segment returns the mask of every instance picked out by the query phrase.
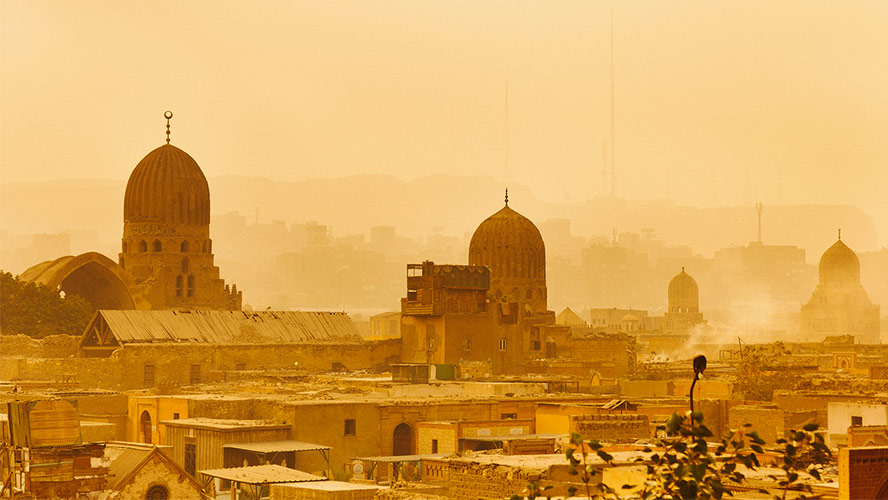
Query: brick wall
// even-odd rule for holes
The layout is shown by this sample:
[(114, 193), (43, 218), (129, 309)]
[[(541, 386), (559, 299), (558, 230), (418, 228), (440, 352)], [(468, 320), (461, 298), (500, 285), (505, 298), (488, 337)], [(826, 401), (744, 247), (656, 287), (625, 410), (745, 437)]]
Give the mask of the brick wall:
[(768, 444), (773, 444), (776, 440), (784, 437), (784, 426), (785, 418), (783, 410), (774, 408), (765, 408), (750, 406), (734, 406), (729, 413), (729, 427), (733, 429), (742, 429), (744, 424), (752, 424), (751, 430), (757, 431), (760, 437), (765, 440)]
[(513, 467), (493, 464), (482, 464), (464, 461), (451, 461), (449, 469), (449, 498), (457, 500), (476, 500), (480, 498), (508, 498), (514, 494), (519, 494), (532, 482), (539, 482), (541, 474)]
[(888, 447), (872, 447), (870, 448), (840, 448), (839, 453), (839, 500), (857, 500), (861, 499), (878, 500), (888, 500)]
[(650, 437), (650, 429), (647, 415), (629, 414), (603, 414), (601, 415), (576, 415), (570, 417), (570, 430), (579, 434), (585, 439), (589, 440), (614, 441), (633, 441), (637, 439)]

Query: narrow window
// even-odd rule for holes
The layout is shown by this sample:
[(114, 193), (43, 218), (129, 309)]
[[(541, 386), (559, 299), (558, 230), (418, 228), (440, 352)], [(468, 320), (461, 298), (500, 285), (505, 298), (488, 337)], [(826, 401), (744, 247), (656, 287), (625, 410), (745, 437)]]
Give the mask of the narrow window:
[(851, 426), (857, 427), (858, 426), (862, 426), (863, 424), (863, 417), (861, 416), (852, 416), (851, 419)]
[(506, 351), (507, 345), (507, 340), (505, 339), (500, 339), (499, 342), (499, 350), (502, 351)]
[(186, 472), (187, 472), (193, 476), (196, 474), (196, 443), (186, 443), (184, 453), (184, 464)]
[(207, 253), (207, 241), (204, 241), (202, 245), (202, 253)]
[(189, 377), (190, 384), (197, 384), (201, 383), (201, 364), (192, 364), (190, 367), (190, 379)]
[(180, 245), (180, 252), (184, 253), (189, 251), (189, 243), (186, 239), (185, 241), (182, 241)]
[(128, 249), (128, 245), (126, 241), (125, 240), (122, 244), (122, 251), (123, 253), (127, 253)]
[(143, 253), (147, 252), (147, 243), (145, 240), (141, 240), (139, 243), (139, 252), (142, 253)]
[(155, 383), (155, 369), (154, 365), (149, 365), (145, 364), (143, 372), (143, 385), (147, 387), (152, 387)]
[(438, 452), (438, 441), (437, 439), (433, 439), (431, 443), (431, 453), (433, 454), (437, 454)]
[(195, 292), (195, 279), (193, 275), (189, 275), (187, 279), (187, 296), (189, 297), (193, 297)]
[(513, 419), (517, 419), (517, 413), (503, 413), (501, 414), (501, 418), (502, 420)]
[(463, 346), (464, 350), (469, 351), (472, 349), (472, 343), (470, 338), (466, 338), (468, 339), (465, 339), (464, 344)]
[(356, 436), (356, 419), (346, 419), (344, 422), (344, 435), (349, 436)]
[(179, 274), (176, 278), (176, 297), (181, 297), (183, 293), (183, 276)]
[(162, 245), (160, 241), (159, 240), (155, 240), (153, 243), (153, 252), (157, 253), (162, 251)]
[(183, 274), (187, 274), (189, 269), (189, 260), (187, 257), (183, 258), (180, 265), (181, 271)]
[(174, 412), (173, 415), (173, 420), (178, 420), (180, 418), (180, 414), (178, 412)]

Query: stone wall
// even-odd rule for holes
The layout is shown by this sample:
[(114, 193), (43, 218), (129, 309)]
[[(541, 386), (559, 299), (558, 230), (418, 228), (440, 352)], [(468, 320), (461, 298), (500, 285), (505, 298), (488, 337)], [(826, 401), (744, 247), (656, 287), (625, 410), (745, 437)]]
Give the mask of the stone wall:
[(140, 469), (130, 481), (123, 485), (119, 493), (111, 498), (128, 499), (136, 499), (145, 498), (149, 488), (155, 485), (163, 486), (169, 493), (169, 498), (179, 500), (202, 500), (201, 491), (194, 482), (188, 478), (184, 471), (175, 469), (158, 456), (154, 456), (151, 460)]
[(20, 334), (16, 335), (0, 335), (0, 352), (4, 357), (8, 356), (38, 358), (65, 358), (78, 356), (80, 336), (68, 335), (53, 335), (40, 339), (35, 339), (25, 335)]
[[(337, 363), (350, 370), (364, 370), (385, 371), (389, 363), (397, 361), (400, 350), (399, 339), (351, 344), (290, 344), (286, 345), (266, 344), (131, 344), (116, 351), (108, 358), (79, 357), (67, 358), (4, 358), (0, 366), (0, 380), (57, 380), (72, 374), (81, 387), (126, 390), (162, 385), (187, 385), (191, 383), (192, 365), (199, 365), (200, 383), (214, 379), (224, 379), (224, 372), (239, 369), (262, 370), (298, 367), (313, 372), (329, 371)], [(153, 366), (154, 384), (145, 384), (145, 365)]]

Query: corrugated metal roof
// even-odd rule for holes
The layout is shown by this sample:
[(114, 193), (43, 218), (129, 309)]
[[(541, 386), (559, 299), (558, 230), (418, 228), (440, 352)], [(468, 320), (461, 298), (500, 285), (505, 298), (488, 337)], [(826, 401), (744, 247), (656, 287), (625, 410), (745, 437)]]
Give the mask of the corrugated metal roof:
[(277, 465), (265, 465), (207, 470), (198, 471), (204, 475), (247, 484), (265, 484), (299, 482), (320, 481), (327, 481), (327, 478), (319, 476)]
[(106, 489), (112, 490), (116, 490), (125, 477), (148, 457), (154, 449), (152, 445), (134, 444), (128, 445), (106, 445), (105, 450), (105, 459), (110, 461), (108, 473), (108, 481)]
[(555, 434), (524, 434), (522, 435), (512, 435), (490, 436), (483, 436), (461, 437), (458, 440), (465, 441), (490, 442), (501, 442), (519, 440), (531, 440), (535, 439), (546, 440), (552, 440), (561, 437), (561, 435)]
[(355, 458), (352, 460), (357, 460), (373, 462), (388, 463), (415, 462), (425, 459), (439, 459), (448, 455), (444, 454), (417, 454), (415, 455), (382, 456), (360, 457)]
[(101, 310), (97, 312), (107, 324), (117, 340), (122, 343), (167, 342), (222, 343), (301, 343), (324, 342), (362, 342), (361, 338), (349, 316), (343, 312), (259, 311), (258, 312), (197, 310), (191, 311), (157, 310)]
[(291, 440), (283, 440), (281, 441), (255, 442), (251, 443), (234, 443), (224, 444), (222, 448), (229, 448), (259, 453), (301, 452), (304, 451), (329, 450), (332, 448), (327, 446), (297, 441)]

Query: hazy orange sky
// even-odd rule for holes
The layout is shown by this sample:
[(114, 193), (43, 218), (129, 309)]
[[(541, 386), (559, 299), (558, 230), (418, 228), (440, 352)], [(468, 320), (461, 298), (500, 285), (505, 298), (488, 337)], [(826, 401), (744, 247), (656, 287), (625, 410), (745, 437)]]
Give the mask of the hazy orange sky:
[[(510, 1), (156, 1), (150, 2), (1, 0), (0, 5), (0, 93), (0, 174), (4, 183), (63, 178), (126, 178), (138, 160), (164, 140), (163, 110), (173, 110), (173, 142), (193, 155), (209, 177), (232, 174), (264, 176), (285, 180), (382, 172), (408, 178), (437, 173), (486, 174), (530, 186), (539, 198), (582, 200), (602, 193), (602, 142), (609, 134), (610, 10), (616, 23), (617, 194), (631, 199), (671, 197), (680, 203), (704, 206), (746, 202), (855, 204), (873, 216), (883, 245), (888, 235), (888, 1), (579, 2)], [(504, 82), (509, 81), (510, 168), (504, 168)]]

